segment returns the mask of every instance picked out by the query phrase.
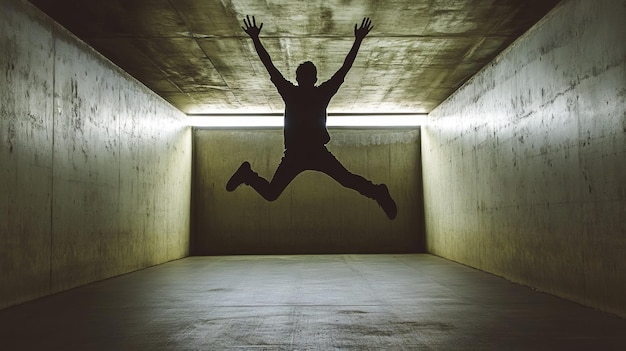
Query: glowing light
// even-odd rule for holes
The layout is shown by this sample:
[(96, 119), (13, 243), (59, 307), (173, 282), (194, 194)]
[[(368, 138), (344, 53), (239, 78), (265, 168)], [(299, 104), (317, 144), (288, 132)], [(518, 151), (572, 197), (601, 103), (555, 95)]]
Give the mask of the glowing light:
[[(327, 127), (416, 127), (421, 125), (426, 121), (427, 114), (329, 114), (327, 121)], [(283, 115), (236, 115), (189, 115), (186, 123), (190, 126), (204, 128), (235, 128), (258, 127), (283, 127)]]

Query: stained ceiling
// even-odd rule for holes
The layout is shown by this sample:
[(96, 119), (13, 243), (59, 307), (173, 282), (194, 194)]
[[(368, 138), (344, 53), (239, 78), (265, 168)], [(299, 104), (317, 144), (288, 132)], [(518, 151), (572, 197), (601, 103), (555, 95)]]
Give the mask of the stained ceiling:
[(244, 15), (255, 15), (258, 22), (264, 22), (261, 38), (277, 67), (286, 78), (295, 82), (295, 70), (302, 61), (311, 60), (317, 65), (319, 81), (327, 80), (341, 65), (353, 42), (353, 26), (365, 16), (371, 17), (374, 27), (363, 43), (355, 63), (344, 84), (331, 103), (329, 113), (428, 113), (555, 6), (560, 0), (247, 0), (30, 0), (39, 8), (123, 69), (182, 111), (189, 114), (245, 113), (281, 113), (283, 105), (255, 51), (251, 41), (241, 28)]

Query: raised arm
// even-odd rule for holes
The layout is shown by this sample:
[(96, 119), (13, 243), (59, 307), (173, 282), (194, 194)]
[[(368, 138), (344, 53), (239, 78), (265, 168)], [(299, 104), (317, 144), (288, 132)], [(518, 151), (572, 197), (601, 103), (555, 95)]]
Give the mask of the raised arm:
[(272, 78), (278, 76), (282, 76), (278, 69), (274, 65), (269, 54), (262, 44), (259, 38), (259, 34), (263, 26), (262, 22), (258, 27), (254, 16), (252, 16), (252, 22), (249, 16), (245, 16), (247, 17), (243, 20), (245, 27), (241, 27), (250, 37), (253, 41), (254, 46), (260, 59), (264, 65), (266, 69)]
[(355, 40), (353, 44), (351, 49), (347, 55), (341, 68), (337, 71), (336, 75), (341, 75), (343, 79), (352, 67), (361, 44), (363, 40), (373, 27), (371, 21), (369, 17), (365, 17), (362, 21), (359, 27), (355, 23), (354, 32)]

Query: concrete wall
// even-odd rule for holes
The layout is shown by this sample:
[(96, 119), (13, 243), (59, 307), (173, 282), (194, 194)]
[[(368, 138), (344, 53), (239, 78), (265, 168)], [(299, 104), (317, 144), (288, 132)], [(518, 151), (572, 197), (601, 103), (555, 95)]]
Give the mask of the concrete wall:
[(626, 23), (626, 3), (622, 1), (600, 1), (572, 0), (562, 4), (430, 114), (432, 121), (424, 128), (422, 137), (427, 245), (429, 252), (482, 269), (563, 297), (626, 316), (626, 185)]
[(189, 249), (189, 222), (191, 146), (191, 132), (183, 123), (183, 115), (26, 3), (18, 0), (1, 0), (0, 8), (0, 308), (83, 284), (185, 256)]
[(277, 201), (269, 202), (260, 197), (252, 188), (243, 185), (231, 193), (225, 191), (225, 183), (244, 160), (248, 160), (254, 170), (267, 179), (271, 178), (283, 155), (283, 138), (281, 129), (251, 130), (195, 130), (194, 135), (194, 161), (193, 202), (194, 214), (193, 245), (198, 254), (240, 254), (394, 252), (417, 252), (423, 250), (423, 207), (421, 187), (419, 129), (330, 129), (332, 141), (327, 147), (347, 169), (376, 183), (386, 183), (398, 206), (398, 217), (391, 222), (376, 202), (340, 185), (323, 173), (308, 171), (298, 175)]

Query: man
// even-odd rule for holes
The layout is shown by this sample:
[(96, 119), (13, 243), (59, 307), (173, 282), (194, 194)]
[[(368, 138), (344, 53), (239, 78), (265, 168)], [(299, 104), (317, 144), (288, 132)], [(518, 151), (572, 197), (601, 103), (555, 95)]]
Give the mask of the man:
[(264, 23), (257, 26), (254, 16), (245, 16), (243, 29), (251, 38), (258, 55), (268, 72), (272, 81), (285, 103), (284, 124), (284, 139), (285, 153), (270, 183), (252, 171), (248, 162), (244, 162), (232, 176), (226, 186), (226, 191), (233, 191), (241, 184), (249, 185), (268, 201), (276, 200), (292, 180), (300, 173), (306, 170), (313, 170), (326, 173), (342, 185), (355, 190), (365, 196), (376, 200), (391, 220), (397, 216), (397, 208), (385, 184), (376, 185), (362, 177), (351, 173), (328, 151), (325, 145), (331, 140), (326, 128), (327, 106), (343, 82), (346, 75), (352, 66), (363, 39), (373, 27), (369, 18), (364, 18), (359, 26), (355, 25), (354, 30), (355, 40), (340, 69), (327, 81), (316, 87), (317, 71), (315, 65), (308, 61), (301, 64), (296, 71), (297, 86), (286, 80), (272, 62), (270, 56), (258, 37)]

